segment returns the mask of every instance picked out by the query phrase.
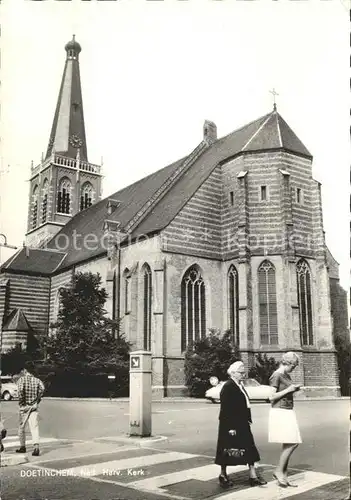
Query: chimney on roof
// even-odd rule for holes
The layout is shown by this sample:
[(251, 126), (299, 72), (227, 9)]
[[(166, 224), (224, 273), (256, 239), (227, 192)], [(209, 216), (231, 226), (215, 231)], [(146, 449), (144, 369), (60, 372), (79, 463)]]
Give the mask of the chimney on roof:
[(108, 199), (107, 205), (107, 209), (108, 215), (110, 215), (118, 208), (121, 203), (121, 201), (112, 199)]
[(29, 247), (25, 245), (25, 242), (23, 242), (23, 247), (25, 250), (25, 254), (26, 258), (29, 258)]
[(213, 141), (217, 140), (217, 128), (214, 122), (213, 122), (206, 120), (205, 121), (203, 129), (203, 139), (206, 140)]

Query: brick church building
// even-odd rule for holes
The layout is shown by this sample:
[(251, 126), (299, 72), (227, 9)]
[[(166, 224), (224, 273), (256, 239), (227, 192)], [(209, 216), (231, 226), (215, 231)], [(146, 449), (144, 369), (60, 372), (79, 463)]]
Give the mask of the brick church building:
[(276, 109), (222, 138), (217, 138), (216, 124), (208, 121), (204, 123), (202, 140), (189, 155), (102, 200), (101, 195), (101, 167), (88, 161), (79, 70), (80, 45), (74, 39), (65, 46), (67, 55), (47, 151), (40, 164), (31, 168), (27, 235), (25, 245), (0, 268), (0, 320), (2, 324), (2, 350), (6, 351), (18, 341), (26, 346), (28, 335), (50, 335), (50, 325), (58, 315), (60, 288), (68, 284), (73, 272), (88, 271), (100, 274), (108, 294), (106, 308), (111, 318), (121, 318), (122, 329), (135, 348), (151, 350), (153, 367), (153, 391), (159, 396), (184, 394), (184, 351), (189, 341), (206, 335), (209, 329), (230, 330), (248, 366), (253, 363), (255, 353), (266, 353), (278, 359), (285, 350), (297, 351), (302, 361), (295, 376), (305, 387), (305, 394), (339, 394), (336, 354), (333, 339), (333, 325), (339, 325), (338, 301), (343, 292), (338, 283), (338, 265), (325, 245), (320, 183), (312, 178), (312, 155), (288, 125)]

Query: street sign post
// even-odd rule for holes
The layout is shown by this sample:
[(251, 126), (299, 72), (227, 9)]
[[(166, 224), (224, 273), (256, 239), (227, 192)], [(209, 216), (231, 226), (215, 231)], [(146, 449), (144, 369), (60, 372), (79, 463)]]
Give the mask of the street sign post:
[(151, 435), (151, 415), (152, 395), (151, 376), (152, 372), (151, 363), (151, 352), (145, 351), (135, 351), (130, 353), (130, 393), (129, 397), (130, 403), (130, 436), (146, 437)]

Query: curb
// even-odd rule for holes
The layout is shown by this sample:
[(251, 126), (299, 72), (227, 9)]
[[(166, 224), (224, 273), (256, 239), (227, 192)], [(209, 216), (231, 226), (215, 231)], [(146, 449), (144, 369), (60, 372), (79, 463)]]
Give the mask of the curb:
[[(57, 397), (43, 397), (42, 401), (48, 400), (61, 401), (73, 401), (96, 402), (112, 402), (129, 403), (129, 398), (111, 398), (113, 399), (105, 398), (83, 398), (75, 397), (71, 398)], [(166, 397), (161, 399), (152, 399), (152, 403), (190, 403), (194, 404), (199, 403), (208, 403), (209, 401), (204, 398), (178, 398), (180, 399), (172, 398), (168, 398)]]
[(26, 463), (29, 461), (27, 456), (25, 455), (13, 454), (14, 453), (9, 454), (2, 452), (0, 460), (0, 465), (1, 467), (12, 466), (20, 465), (21, 464)]
[[(76, 397), (72, 398), (56, 397), (44, 397), (43, 401), (47, 400), (62, 401), (69, 401), (92, 402), (112, 402), (129, 403), (129, 398), (111, 398), (113, 399), (105, 398), (80, 398)], [(209, 403), (208, 399), (202, 398), (170, 398), (164, 397), (166, 398), (152, 400), (152, 403), (183, 403), (200, 404)], [(295, 402), (306, 401), (322, 401), (331, 400), (336, 401), (343, 400), (347, 400), (351, 399), (347, 396), (339, 397), (328, 396), (322, 397), (299, 398), (295, 398)], [(254, 401), (250, 402), (254, 404), (259, 402)]]
[(160, 435), (145, 437), (122, 435), (123, 436), (112, 437), (109, 436), (107, 437), (96, 438), (92, 440), (95, 442), (102, 442), (115, 443), (132, 444), (141, 447), (160, 442), (164, 441), (168, 441), (168, 437)]

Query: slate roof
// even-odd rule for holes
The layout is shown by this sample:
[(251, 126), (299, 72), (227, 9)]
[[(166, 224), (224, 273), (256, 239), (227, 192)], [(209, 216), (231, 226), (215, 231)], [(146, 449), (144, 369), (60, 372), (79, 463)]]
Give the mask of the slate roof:
[(1, 331), (17, 331), (26, 332), (31, 331), (31, 327), (25, 315), (21, 309), (15, 308), (6, 319)]
[[(49, 250), (30, 250), (30, 256), (26, 258), (22, 251), (7, 265), (7, 269), (22, 270), (37, 272), (41, 269), (47, 274), (64, 269), (83, 261), (107, 252), (101, 245), (85, 245), (84, 249), (82, 243), (84, 235), (96, 235), (99, 242), (104, 235), (103, 224), (105, 219), (119, 221), (121, 230), (137, 214), (144, 205), (187, 158), (184, 158), (130, 185), (102, 200), (74, 216), (46, 246)], [(171, 188), (141, 220), (131, 234), (132, 238), (142, 234), (147, 235), (161, 231), (169, 224), (212, 172), (217, 165), (224, 161), (239, 155), (270, 150), (283, 150), (312, 159), (311, 154), (279, 114), (274, 110), (211, 144), (178, 179)], [(51, 249), (57, 249), (57, 242), (70, 242), (65, 251), (66, 255), (60, 264), (59, 253), (49, 251)], [(110, 216), (107, 212), (107, 199), (115, 199), (122, 203)], [(76, 244), (73, 243), (72, 232), (76, 232)]]

